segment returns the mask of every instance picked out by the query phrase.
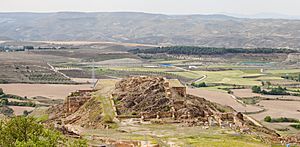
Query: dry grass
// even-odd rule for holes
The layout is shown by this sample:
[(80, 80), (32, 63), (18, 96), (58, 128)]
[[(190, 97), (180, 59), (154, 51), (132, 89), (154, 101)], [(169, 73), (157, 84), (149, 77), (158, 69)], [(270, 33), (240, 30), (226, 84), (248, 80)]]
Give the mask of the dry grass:
[(284, 117), (300, 119), (300, 112), (296, 111), (299, 110), (300, 110), (300, 102), (296, 101), (276, 101), (270, 100), (266, 101), (264, 100), (259, 102), (259, 105), (263, 106), (267, 111), (261, 113), (250, 115), (252, 116), (256, 119), (259, 120), (263, 120), (265, 116), (270, 116), (276, 118), (280, 117)]
[(23, 115), (23, 113), (25, 110), (30, 111), (34, 110), (35, 108), (36, 107), (32, 107), (18, 106), (8, 106), (14, 110), (14, 114), (17, 115)]
[(231, 91), (233, 91), (235, 96), (242, 98), (256, 97), (260, 97), (274, 99), (283, 99), (296, 100), (300, 100), (300, 97), (296, 96), (284, 95), (265, 95), (254, 93), (253, 93), (251, 89), (234, 89)]
[(188, 88), (187, 91), (187, 93), (197, 96), (202, 97), (210, 101), (215, 102), (220, 104), (229, 106), (236, 110), (236, 111), (241, 112), (256, 112), (262, 110), (261, 108), (254, 106), (248, 105), (244, 105), (238, 102), (228, 94), (223, 92), (216, 91), (212, 91), (199, 89), (194, 89)]
[(249, 97), (262, 96), (260, 94), (254, 93), (253, 93), (251, 89), (234, 89), (232, 90), (235, 96), (242, 98), (247, 97), (248, 98)]
[(42, 62), (44, 66), (46, 62), (65, 62), (74, 61), (74, 59), (67, 58), (51, 55), (38, 55), (32, 52), (10, 52), (8, 53), (4, 52), (0, 52), (0, 59), (1, 63), (11, 63), (9, 62), (18, 63), (23, 63), (30, 64), (35, 63), (33, 64), (40, 65)]
[(70, 85), (50, 84), (0, 84), (0, 88), (1, 88), (8, 94), (12, 94), (20, 96), (27, 96), (28, 98), (33, 97), (40, 96), (49, 98), (54, 99), (63, 99), (67, 96), (70, 95), (68, 94), (77, 90), (82, 90), (91, 89), (91, 85)]

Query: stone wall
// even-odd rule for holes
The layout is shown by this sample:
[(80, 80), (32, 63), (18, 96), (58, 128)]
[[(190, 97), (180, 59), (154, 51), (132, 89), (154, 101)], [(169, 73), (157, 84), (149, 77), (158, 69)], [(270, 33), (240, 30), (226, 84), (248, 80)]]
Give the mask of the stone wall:
[(90, 99), (91, 99), (92, 95), (91, 93), (95, 91), (91, 90), (79, 90), (77, 91), (72, 93), (65, 99), (64, 104), (64, 112), (67, 113), (67, 114), (76, 112), (82, 105)]

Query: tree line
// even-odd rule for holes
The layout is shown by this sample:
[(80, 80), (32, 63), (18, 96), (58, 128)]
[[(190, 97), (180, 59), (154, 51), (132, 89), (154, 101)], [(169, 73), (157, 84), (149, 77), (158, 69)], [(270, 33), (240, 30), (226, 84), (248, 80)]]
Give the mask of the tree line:
[(291, 94), (287, 92), (287, 88), (285, 86), (284, 88), (280, 86), (272, 88), (271, 89), (270, 91), (262, 90), (260, 86), (253, 86), (252, 88), (252, 92), (255, 93), (257, 93), (269, 95), (289, 95)]
[(129, 52), (137, 54), (139, 53), (152, 54), (162, 53), (173, 54), (195, 55), (219, 55), (231, 53), (244, 53), (263, 54), (282, 53), (293, 53), (297, 52), (296, 50), (286, 49), (265, 48), (251, 48), (253, 49), (245, 48), (224, 48), (210, 47), (206, 47), (186, 46), (170, 46), (168, 47), (158, 47), (147, 49), (134, 49), (129, 51)]

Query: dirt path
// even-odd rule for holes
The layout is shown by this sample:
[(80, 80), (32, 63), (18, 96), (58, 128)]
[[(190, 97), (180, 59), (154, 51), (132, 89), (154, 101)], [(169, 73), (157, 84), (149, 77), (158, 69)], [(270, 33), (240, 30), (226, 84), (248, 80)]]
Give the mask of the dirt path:
[(199, 79), (198, 79), (194, 82), (197, 83), (201, 81), (206, 79), (207, 77), (207, 75), (205, 75)]
[[(198, 73), (196, 73), (188, 69), (186, 69), (181, 67), (173, 66), (177, 69), (182, 70), (186, 72), (192, 73), (193, 74), (198, 75)], [(190, 83), (197, 83), (201, 81), (206, 79), (207, 77), (207, 75), (205, 75), (200, 78), (194, 80)]]
[(117, 80), (109, 79), (105, 79), (107, 80), (101, 79), (103, 80), (98, 80), (95, 85), (95, 89), (99, 90), (95, 93), (95, 95), (101, 102), (103, 110), (103, 114), (108, 116), (112, 118), (113, 120), (116, 117), (117, 113), (116, 114), (116, 109), (113, 102), (112, 97), (111, 95), (114, 88), (115, 84)]
[(114, 114), (116, 114), (114, 110), (115, 110), (112, 103), (110, 98), (108, 97), (104, 97), (101, 95), (97, 95), (97, 96), (101, 103), (103, 110), (103, 115), (104, 117), (107, 116), (113, 119), (117, 116)]
[(56, 73), (61, 74), (63, 76), (68, 79), (72, 79), (70, 77), (59, 71), (49, 63), (46, 64), (50, 67), (50, 69)]

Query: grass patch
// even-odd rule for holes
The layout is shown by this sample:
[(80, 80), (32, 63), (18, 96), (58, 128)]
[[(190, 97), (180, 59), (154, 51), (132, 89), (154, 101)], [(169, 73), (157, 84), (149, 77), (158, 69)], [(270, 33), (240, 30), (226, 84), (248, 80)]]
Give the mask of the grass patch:
[(260, 102), (261, 99), (257, 97), (254, 97), (250, 98), (238, 98), (245, 104), (250, 105), (254, 105)]
[(258, 140), (250, 136), (245, 136), (239, 135), (237, 136), (233, 135), (225, 134), (223, 135), (210, 135), (202, 136), (204, 135), (197, 136), (193, 136), (182, 138), (185, 142), (185, 144), (193, 146), (210, 146), (215, 147), (219, 146), (226, 147), (239, 147), (243, 146), (252, 147), (265, 147), (269, 145), (267, 145), (262, 143)]
[(38, 117), (36, 117), (36, 121), (39, 122), (43, 122), (49, 119), (49, 115), (48, 114), (44, 114)]

